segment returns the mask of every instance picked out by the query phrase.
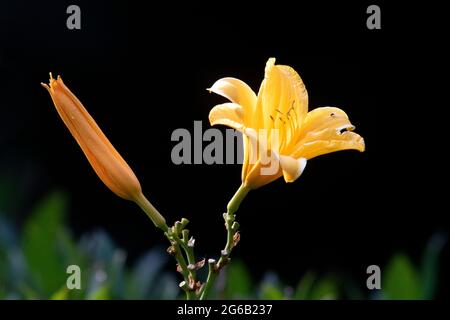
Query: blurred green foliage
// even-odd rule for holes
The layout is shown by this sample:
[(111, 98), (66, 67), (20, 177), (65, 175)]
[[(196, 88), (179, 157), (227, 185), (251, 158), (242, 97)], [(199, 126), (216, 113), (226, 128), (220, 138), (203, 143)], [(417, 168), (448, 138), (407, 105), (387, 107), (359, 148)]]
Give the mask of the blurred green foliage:
[[(64, 193), (54, 192), (38, 203), (19, 232), (14, 224), (0, 212), (0, 299), (172, 299), (183, 298), (177, 284), (180, 279), (174, 271), (173, 262), (162, 247), (152, 248), (132, 265), (126, 265), (126, 252), (116, 246), (109, 236), (101, 230), (81, 236), (79, 240), (74, 239), (65, 224), (65, 217), (68, 207), (68, 200)], [(304, 274), (296, 286), (285, 285), (275, 273), (268, 272), (259, 283), (255, 283), (250, 270), (242, 261), (233, 260), (220, 276), (211, 298), (232, 299), (371, 299), (433, 299), (438, 281), (439, 256), (445, 242), (445, 237), (437, 233), (427, 245), (420, 266), (416, 266), (406, 254), (400, 253), (394, 255), (382, 270), (382, 289), (371, 291), (364, 287), (366, 278), (362, 275), (362, 279), (350, 279), (338, 274), (321, 274), (311, 271)], [(78, 265), (81, 270), (81, 290), (67, 288), (66, 281), (69, 275), (66, 271), (69, 265)]]

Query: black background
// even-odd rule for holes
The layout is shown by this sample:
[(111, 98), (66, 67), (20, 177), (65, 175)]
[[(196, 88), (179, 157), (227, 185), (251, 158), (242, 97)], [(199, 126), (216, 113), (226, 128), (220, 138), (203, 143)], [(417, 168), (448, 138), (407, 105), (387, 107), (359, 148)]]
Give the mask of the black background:
[[(37, 200), (54, 188), (64, 188), (71, 196), (70, 225), (76, 235), (100, 227), (110, 232), (117, 243), (128, 251), (131, 261), (150, 246), (166, 243), (137, 207), (118, 198), (103, 186), (55, 112), (47, 92), (38, 83), (47, 81), (49, 71), (62, 76), (136, 173), (147, 196), (170, 222), (185, 216), (191, 221), (190, 230), (197, 240), (199, 256), (217, 256), (225, 240), (221, 214), (240, 183), (240, 165), (173, 165), (169, 155), (175, 143), (169, 140), (175, 128), (186, 128), (193, 132), (193, 120), (202, 120), (204, 129), (209, 128), (208, 113), (213, 106), (226, 100), (205, 91), (220, 77), (231, 76), (244, 80), (257, 92), (263, 78), (264, 66), (269, 57), (277, 57), (277, 63), (290, 65), (300, 73), (308, 89), (311, 108), (329, 105), (343, 108), (366, 142), (366, 152), (345, 151), (310, 160), (304, 173), (294, 184), (287, 184), (281, 179), (249, 194), (238, 213), (242, 233), (239, 248), (232, 254), (249, 264), (257, 279), (264, 271), (274, 270), (294, 286), (306, 270), (336, 271), (350, 274), (364, 285), (366, 267), (371, 264), (383, 265), (394, 252), (405, 251), (418, 263), (426, 242), (435, 231), (446, 230), (443, 213), (435, 200), (444, 191), (435, 191), (430, 178), (441, 178), (434, 171), (442, 159), (435, 159), (431, 168), (426, 161), (433, 144), (426, 116), (430, 107), (425, 87), (432, 78), (423, 75), (443, 52), (433, 45), (419, 18), (427, 15), (425, 8), (420, 16), (411, 15), (407, 6), (392, 7), (382, 3), (382, 30), (366, 29), (366, 3), (340, 5), (323, 2), (289, 4), (277, 3), (244, 7), (242, 3), (200, 4), (169, 4), (163, 7), (112, 1), (42, 3), (11, 2), (2, 4), (1, 16), (0, 79), (1, 104), (0, 111), (1, 174), (15, 177), (17, 189), (27, 196), (13, 210), (22, 219)], [(79, 4), (82, 14), (82, 29), (74, 32), (66, 28), (66, 9), (69, 4)], [(448, 283), (448, 276), (441, 271), (441, 282)], [(419, 52), (426, 46), (431, 59)], [(441, 284), (440, 297), (449, 290)], [(441, 270), (449, 269), (445, 262)]]

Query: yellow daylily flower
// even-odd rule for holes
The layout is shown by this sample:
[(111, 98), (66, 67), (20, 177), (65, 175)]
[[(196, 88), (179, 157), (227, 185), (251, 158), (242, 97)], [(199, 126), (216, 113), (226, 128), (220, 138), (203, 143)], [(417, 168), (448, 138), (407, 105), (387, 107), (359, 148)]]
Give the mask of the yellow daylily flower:
[[(222, 124), (243, 132), (244, 140), (244, 160), (242, 170), (242, 188), (247, 189), (257, 188), (283, 176), (286, 182), (294, 182), (302, 173), (308, 160), (321, 155), (342, 150), (354, 149), (363, 152), (365, 148), (364, 140), (361, 136), (353, 132), (354, 128), (343, 110), (333, 107), (316, 108), (308, 113), (308, 95), (302, 79), (294, 69), (288, 66), (280, 65), (275, 65), (275, 59), (270, 57), (265, 68), (265, 75), (257, 96), (249, 86), (239, 79), (229, 77), (218, 80), (209, 90), (230, 100), (232, 102), (217, 105), (210, 111), (209, 118), (211, 125)], [(266, 164), (261, 156), (264, 152), (271, 153), (271, 158), (279, 162), (278, 171), (266, 175), (262, 171)], [(262, 130), (267, 135), (259, 135)], [(276, 132), (277, 136), (271, 134)]]
[(41, 83), (42, 86), (47, 89), (50, 94), (57, 112), (81, 148), (95, 172), (105, 185), (119, 197), (136, 202), (149, 216), (156, 226), (166, 230), (167, 228), (164, 218), (143, 195), (140, 183), (132, 170), (122, 157), (116, 150), (90, 115), (78, 99), (63, 82), (62, 78), (58, 76), (55, 81), (50, 72), (49, 85)]

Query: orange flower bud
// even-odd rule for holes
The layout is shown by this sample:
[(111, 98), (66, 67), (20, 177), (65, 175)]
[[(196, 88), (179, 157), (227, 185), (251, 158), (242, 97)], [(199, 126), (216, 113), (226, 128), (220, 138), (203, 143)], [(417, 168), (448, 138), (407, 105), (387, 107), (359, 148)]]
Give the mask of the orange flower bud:
[(59, 75), (55, 81), (50, 73), (50, 81), (49, 85), (40, 83), (46, 88), (50, 94), (56, 109), (61, 118), (81, 148), (96, 173), (106, 186), (119, 197), (136, 202), (149, 216), (156, 225), (164, 229), (165, 224), (165, 220), (144, 196), (139, 181), (130, 167), (116, 150), (78, 99), (63, 82)]

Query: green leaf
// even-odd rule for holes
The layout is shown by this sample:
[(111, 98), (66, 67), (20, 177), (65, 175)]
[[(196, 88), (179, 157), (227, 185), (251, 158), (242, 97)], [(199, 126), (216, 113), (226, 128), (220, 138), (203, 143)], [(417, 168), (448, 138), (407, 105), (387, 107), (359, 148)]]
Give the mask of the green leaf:
[(439, 233), (432, 236), (426, 247), (422, 261), (421, 273), (422, 287), (422, 299), (433, 299), (435, 294), (437, 285), (439, 269), (439, 257), (445, 244), (447, 240), (445, 235)]
[(247, 268), (243, 262), (238, 260), (233, 260), (233, 262), (228, 265), (226, 271), (227, 277), (227, 281), (225, 290), (226, 298), (229, 299), (238, 299), (249, 298), (252, 292), (252, 286), (251, 277), (249, 272)]
[(162, 273), (157, 279), (153, 288), (152, 289), (152, 294), (147, 298), (158, 299), (175, 299), (181, 294), (175, 275), (172, 273)]
[(280, 289), (274, 285), (272, 284), (267, 283), (262, 285), (260, 295), (261, 293), (261, 299), (266, 300), (283, 300), (284, 296)]
[(56, 291), (50, 298), (52, 300), (67, 300), (69, 295), (69, 292), (66, 286), (63, 286), (60, 290)]
[(406, 300), (421, 299), (420, 280), (418, 273), (408, 257), (404, 254), (397, 254), (391, 259), (382, 275), (382, 291), (385, 299), (394, 300)]
[(259, 295), (260, 295), (260, 299), (267, 300), (280, 300), (284, 299), (284, 295), (281, 288), (280, 287), (278, 276), (274, 273), (273, 272), (269, 272), (265, 274), (265, 275), (261, 285)]
[(335, 278), (331, 276), (325, 276), (316, 282), (311, 290), (310, 299), (315, 300), (334, 300), (339, 298), (339, 292), (337, 284)]
[(314, 282), (316, 278), (315, 274), (312, 272), (307, 272), (303, 277), (299, 283), (295, 291), (294, 298), (296, 300), (307, 300), (310, 295)]
[(88, 299), (93, 300), (106, 300), (110, 299), (110, 291), (108, 287), (108, 286), (104, 285), (106, 286), (101, 286), (96, 290), (91, 293), (88, 297)]
[(61, 192), (54, 192), (46, 198), (34, 209), (30, 218), (25, 226), (22, 241), (25, 257), (29, 267), (29, 272), (33, 275), (38, 286), (43, 294), (47, 297), (59, 289), (66, 280), (66, 267), (59, 256), (57, 248), (57, 240), (58, 234), (62, 228), (63, 218), (67, 205), (66, 197)]
[[(130, 274), (128, 274), (126, 286), (127, 298), (132, 299), (144, 299), (148, 298), (154, 286), (157, 279), (160, 274), (162, 269), (168, 258), (167, 256), (161, 248), (156, 248), (149, 251), (142, 257), (138, 260)], [(158, 296), (154, 297), (158, 299)]]

